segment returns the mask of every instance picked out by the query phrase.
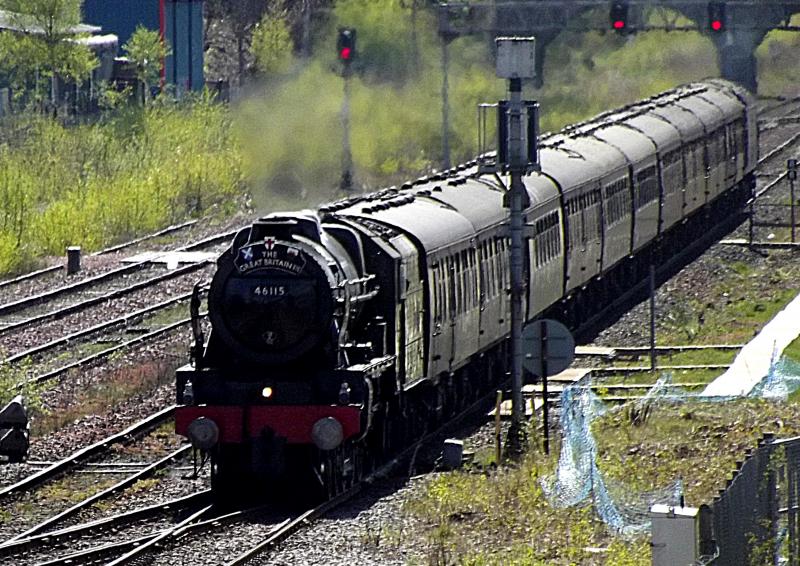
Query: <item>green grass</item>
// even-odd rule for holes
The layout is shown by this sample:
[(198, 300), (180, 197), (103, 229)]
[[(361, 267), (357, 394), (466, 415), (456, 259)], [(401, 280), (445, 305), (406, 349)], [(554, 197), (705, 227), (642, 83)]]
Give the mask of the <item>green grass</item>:
[(412, 564), (526, 565), (577, 564), (597, 557), (589, 549), (593, 547), (609, 547), (604, 554), (609, 564), (649, 565), (649, 554), (645, 540), (624, 542), (612, 540), (589, 506), (555, 510), (546, 502), (539, 479), (555, 467), (555, 459), (538, 453), (528, 455), (519, 466), (499, 470), (491, 474), (459, 472), (441, 474), (431, 479), (422, 497), (407, 502), (403, 510), (421, 524), (402, 538), (420, 538), (424, 551)]
[(73, 474), (49, 483), (41, 488), (30, 493), (25, 493), (19, 498), (4, 504), (3, 511), (0, 515), (0, 524), (11, 524), (15, 517), (24, 517), (28, 520), (38, 522), (54, 514), (56, 509), (64, 510), (117, 483), (120, 479), (109, 476), (101, 477), (91, 474)]
[[(554, 453), (548, 457), (536, 451), (530, 453), (518, 464), (489, 473), (474, 471), (449, 472), (432, 477), (419, 497), (408, 500), (403, 511), (416, 522), (412, 528), (395, 537), (418, 540), (424, 550), (411, 564), (540, 565), (585, 564), (650, 565), (649, 539), (645, 537), (631, 539), (617, 538), (596, 517), (588, 502), (575, 508), (559, 509), (551, 507), (544, 496), (539, 480), (553, 472), (558, 456), (558, 442), (554, 442)], [(692, 506), (711, 502), (747, 449), (754, 448), (764, 432), (774, 432), (779, 438), (800, 434), (800, 406), (792, 403), (777, 403), (758, 400), (739, 400), (726, 403), (687, 403), (680, 405), (656, 405), (644, 425), (632, 426), (625, 411), (611, 411), (594, 423), (592, 429), (598, 445), (598, 464), (604, 476), (630, 493), (648, 492), (669, 487), (678, 479), (682, 479), (687, 503)], [(601, 553), (591, 552), (591, 547), (604, 549)]]

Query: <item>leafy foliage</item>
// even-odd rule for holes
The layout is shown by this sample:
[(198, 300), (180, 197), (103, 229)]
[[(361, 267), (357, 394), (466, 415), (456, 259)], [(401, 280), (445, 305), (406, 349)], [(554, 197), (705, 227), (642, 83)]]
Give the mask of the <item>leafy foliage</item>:
[(51, 79), (51, 100), (58, 100), (58, 82), (52, 80), (57, 77), (80, 83), (84, 81), (98, 62), (89, 48), (77, 40), (81, 37), (75, 28), (80, 24), (82, 0), (0, 0), (0, 9), (8, 11), (11, 24), (20, 30), (20, 34), (4, 33), (0, 45), (0, 68), (12, 77), (17, 87), (33, 83), (36, 90), (41, 88), (38, 79), (39, 75)]
[[(491, 474), (456, 472), (442, 474), (432, 478), (421, 496), (408, 501), (404, 511), (421, 523), (414, 536), (420, 538), (430, 564), (463, 564), (474, 566), (578, 564), (593, 563), (589, 547), (605, 546), (613, 541), (601, 523), (595, 520), (591, 506), (555, 510), (549, 507), (538, 479), (553, 465), (553, 460), (538, 454), (527, 456), (518, 467), (498, 470)], [(608, 554), (621, 560), (605, 562), (609, 564), (649, 565), (650, 558), (646, 543), (641, 540), (613, 543)]]
[(290, 27), (287, 18), (287, 12), (280, 3), (266, 10), (262, 18), (253, 31), (251, 51), (255, 59), (257, 68), (261, 73), (268, 74), (280, 73), (287, 71), (292, 59), (293, 44)]
[(155, 83), (159, 78), (162, 62), (169, 54), (170, 50), (165, 44), (159, 32), (138, 26), (127, 43), (123, 47), (136, 70), (136, 75), (142, 89), (142, 94), (140, 98), (144, 103), (149, 97), (149, 85)]
[(239, 149), (231, 135), (227, 111), (207, 98), (201, 98), (180, 106), (162, 100), (145, 110), (126, 109), (104, 122), (67, 128), (50, 118), (25, 116), (7, 126), (5, 143), (0, 146), (0, 252), (0, 272), (18, 271), (30, 265), (34, 258), (44, 254), (62, 254), (66, 245), (79, 244), (90, 250), (149, 231), (190, 216), (205, 214), (212, 208), (232, 202), (242, 189)]

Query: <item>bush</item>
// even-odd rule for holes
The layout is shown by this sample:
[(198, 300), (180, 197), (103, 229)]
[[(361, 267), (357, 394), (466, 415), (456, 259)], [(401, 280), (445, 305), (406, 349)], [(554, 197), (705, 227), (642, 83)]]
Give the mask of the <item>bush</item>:
[(47, 254), (62, 254), (67, 245), (80, 245), (88, 252), (187, 218), (204, 214), (211, 208), (234, 200), (242, 191), (239, 149), (231, 133), (228, 110), (203, 95), (186, 104), (178, 105), (163, 100), (147, 109), (127, 108), (99, 123), (67, 127), (54, 120), (38, 116), (21, 116), (5, 131), (10, 132), (0, 150), (0, 273), (14, 272), (30, 266), (32, 258)]

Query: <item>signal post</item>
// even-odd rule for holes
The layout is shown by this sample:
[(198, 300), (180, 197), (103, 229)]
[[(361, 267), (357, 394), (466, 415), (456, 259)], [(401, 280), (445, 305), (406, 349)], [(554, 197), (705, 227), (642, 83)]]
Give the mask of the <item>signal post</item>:
[[(498, 104), (498, 124), (507, 124), (507, 139), (498, 139), (498, 156), (495, 166), (497, 170), (504, 170), (509, 174), (510, 182), (505, 201), (510, 211), (509, 217), (511, 296), (511, 342), (512, 420), (507, 443), (512, 452), (520, 452), (525, 437), (524, 422), (525, 411), (522, 393), (523, 377), (523, 347), (522, 332), (524, 320), (524, 299), (526, 288), (526, 278), (524, 270), (524, 234), (525, 224), (524, 211), (530, 203), (522, 178), (529, 170), (538, 168), (536, 141), (538, 105), (522, 101), (522, 80), (535, 78), (535, 39), (531, 37), (496, 38), (497, 50), (497, 77), (509, 80), (509, 99), (507, 104)], [(502, 163), (502, 155), (506, 155), (506, 162)], [(499, 127), (499, 133), (505, 128)]]
[(350, 79), (352, 75), (351, 64), (356, 54), (356, 28), (339, 28), (337, 39), (337, 53), (338, 59), (342, 64), (342, 76), (344, 80), (344, 92), (342, 108), (343, 144), (342, 167), (342, 174), (339, 189), (348, 195), (354, 190), (353, 173), (353, 164), (350, 140)]

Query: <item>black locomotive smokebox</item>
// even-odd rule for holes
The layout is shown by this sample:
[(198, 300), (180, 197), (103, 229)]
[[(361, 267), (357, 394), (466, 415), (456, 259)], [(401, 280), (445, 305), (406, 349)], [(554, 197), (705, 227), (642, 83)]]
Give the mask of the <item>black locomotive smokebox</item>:
[(296, 242), (284, 242), (269, 236), (262, 241), (247, 243), (225, 255), (225, 261), (220, 261), (209, 291), (209, 314), (214, 330), (238, 359), (254, 364), (284, 364), (304, 356), (330, 338), (333, 318), (333, 296), (326, 269), (309, 245)]

